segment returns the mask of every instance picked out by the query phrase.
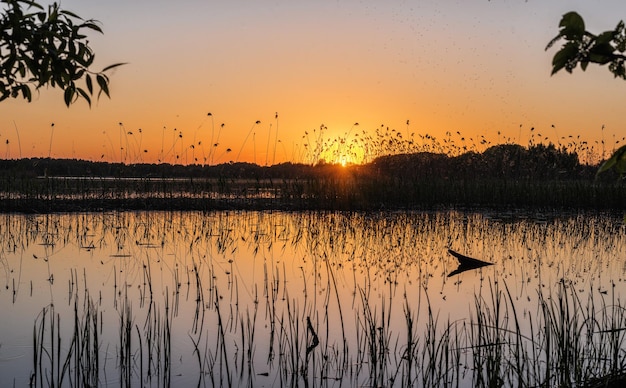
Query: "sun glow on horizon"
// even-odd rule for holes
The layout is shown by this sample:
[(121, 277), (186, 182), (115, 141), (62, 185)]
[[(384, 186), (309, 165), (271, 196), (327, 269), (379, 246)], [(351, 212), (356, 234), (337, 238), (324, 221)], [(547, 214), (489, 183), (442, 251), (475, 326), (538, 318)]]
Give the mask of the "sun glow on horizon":
[[(421, 151), (454, 154), (467, 151), (479, 152), (491, 145), (513, 143), (528, 146), (531, 141), (566, 145), (573, 135), (576, 149), (583, 157), (593, 146), (600, 155), (623, 143), (623, 104), (626, 87), (601, 67), (550, 77), (550, 63), (555, 52), (542, 50), (549, 40), (558, 33), (558, 20), (570, 6), (550, 3), (498, 2), (451, 4), (439, 1), (409, 2), (364, 2), (365, 7), (347, 2), (280, 2), (239, 7), (235, 3), (161, 4), (156, 8), (146, 1), (110, 3), (67, 0), (66, 9), (101, 21), (105, 34), (90, 36), (97, 59), (96, 68), (116, 62), (129, 62), (111, 75), (111, 99), (102, 98), (90, 108), (84, 102), (65, 108), (62, 90), (42, 87), (31, 102), (10, 99), (0, 102), (0, 158), (50, 157), (129, 163), (213, 164), (245, 162), (267, 165), (286, 163), (356, 165), (370, 162), (380, 155)], [(579, 11), (607, 28), (614, 26), (625, 6), (599, 7), (581, 2)], [(163, 56), (163, 47), (172, 48)]]
[[(225, 163), (244, 162), (267, 166), (288, 162), (310, 164), (329, 164), (343, 166), (366, 164), (381, 156), (406, 153), (429, 152), (455, 156), (468, 152), (482, 152), (493, 145), (518, 144), (525, 147), (540, 144), (546, 145), (553, 144), (559, 149), (563, 147), (570, 152), (576, 152), (583, 163), (593, 164), (605, 158), (626, 142), (613, 128), (601, 127), (597, 139), (570, 134), (558, 125), (517, 125), (491, 135), (486, 135), (463, 131), (427, 132), (408, 119), (394, 128), (384, 125), (372, 126), (367, 123), (356, 123), (334, 129), (321, 125), (315, 129), (301, 132), (298, 142), (292, 140), (296, 131), (284, 129), (291, 124), (279, 123), (277, 112), (268, 120), (247, 121), (247, 138), (229, 133), (229, 125), (213, 120), (213, 115), (201, 117), (191, 125), (186, 124), (156, 128), (137, 127), (120, 122), (107, 124), (95, 136), (86, 131), (68, 141), (67, 135), (72, 129), (64, 120), (48, 123), (38, 136), (20, 125), (13, 130), (0, 132), (1, 140), (4, 146), (2, 157), (6, 159), (52, 157), (130, 164), (159, 163), (190, 165), (213, 165)], [(86, 146), (80, 146), (81, 138), (90, 139)]]

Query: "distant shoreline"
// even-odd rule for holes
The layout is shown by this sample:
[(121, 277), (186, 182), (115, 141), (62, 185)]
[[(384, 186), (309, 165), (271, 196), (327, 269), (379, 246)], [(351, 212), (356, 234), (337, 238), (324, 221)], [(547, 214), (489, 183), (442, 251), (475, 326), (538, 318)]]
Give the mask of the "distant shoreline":
[(324, 163), (313, 165), (287, 163), (271, 166), (261, 166), (250, 163), (230, 163), (215, 165), (125, 164), (76, 160), (39, 158), (33, 159), (0, 160), (0, 212), (38, 213), (125, 210), (288, 210), (330, 210), (353, 211), (444, 209), (495, 209), (626, 211), (626, 181), (610, 170), (596, 177), (598, 167), (580, 164), (576, 155), (548, 146), (523, 147), (507, 144), (492, 147), (480, 154), (472, 152), (457, 156), (432, 153), (400, 154), (380, 157), (365, 165), (344, 166)]

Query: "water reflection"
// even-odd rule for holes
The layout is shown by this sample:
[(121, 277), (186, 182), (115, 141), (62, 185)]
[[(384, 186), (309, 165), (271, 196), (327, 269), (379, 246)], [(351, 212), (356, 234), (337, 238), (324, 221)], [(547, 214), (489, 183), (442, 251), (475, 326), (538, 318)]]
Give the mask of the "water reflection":
[[(496, 314), (499, 303), (514, 303), (515, 321), (497, 318), (494, 325), (525, 332), (539, 330), (541, 308), (566, 285), (577, 293), (579, 301), (589, 301), (598, 307), (624, 298), (625, 228), (616, 217), (581, 215), (534, 218), (477, 213), (437, 212), (428, 213), (222, 212), (131, 212), (0, 216), (0, 307), (4, 313), (0, 337), (0, 374), (2, 381), (20, 386), (61, 380), (66, 385), (82, 374), (104, 386), (118, 386), (124, 383), (206, 385), (306, 385), (424, 385), (445, 381), (477, 382), (477, 339), (485, 339), (472, 331), (481, 315), (474, 310)], [(457, 260), (448, 254), (449, 249), (488, 260), (494, 264), (466, 272), (457, 270)], [(506, 290), (507, 300), (500, 302), (498, 290)], [(495, 339), (487, 345), (513, 342)], [(86, 355), (90, 355), (90, 365), (83, 365)], [(512, 371), (502, 378), (515, 379)]]

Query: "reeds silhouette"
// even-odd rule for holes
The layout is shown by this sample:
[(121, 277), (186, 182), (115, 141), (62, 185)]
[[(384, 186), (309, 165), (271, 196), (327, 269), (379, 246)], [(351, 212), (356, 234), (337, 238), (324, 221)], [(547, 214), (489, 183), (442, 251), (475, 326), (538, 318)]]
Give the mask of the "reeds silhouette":
[(252, 134), (255, 127), (261, 123), (260, 120), (257, 120), (251, 127), (243, 141), (243, 142), (235, 160), (237, 162), (238, 162), (241, 154), (250, 135), (251, 134)]
[[(584, 270), (599, 277), (606, 263), (594, 263), (596, 249), (616, 250), (624, 235), (606, 234), (610, 241), (594, 242), (596, 233), (611, 227), (609, 221), (599, 221), (570, 230), (574, 221), (554, 221), (554, 225), (528, 221), (491, 229), (486, 217), (449, 213), (378, 215), (351, 213), (185, 213), (185, 223), (170, 214), (139, 213), (103, 216), (102, 226), (86, 220), (85, 225), (115, 239), (114, 252), (119, 252), (113, 296), (118, 314), (101, 314), (105, 302), (90, 298), (86, 288), (94, 286), (73, 273), (69, 287), (74, 310), (63, 316), (52, 305), (44, 308), (33, 324), (32, 386), (94, 384), (106, 379), (105, 364), (112, 361), (121, 386), (171, 386), (178, 358), (190, 353), (197, 367), (190, 381), (213, 386), (277, 382), (284, 386), (317, 385), (320, 381), (351, 386), (515, 386), (568, 386), (610, 381), (624, 375), (625, 319), (622, 314), (624, 307), (614, 288), (603, 293), (593, 289), (581, 293), (574, 279), (555, 279), (531, 258), (515, 262), (503, 258), (498, 265), (510, 267), (481, 276), (466, 311), (440, 315), (436, 297), (455, 288), (436, 286), (438, 280), (446, 281), (438, 259), (427, 261), (431, 253), (413, 257), (426, 247), (442, 249), (435, 256), (444, 258), (446, 239), (432, 236), (451, 235), (472, 246), (492, 250), (491, 244), (473, 244), (477, 237), (488, 235), (513, 247), (531, 236), (553, 239), (569, 253), (580, 249), (591, 253)], [(72, 236), (82, 236), (85, 228), (50, 217), (49, 229), (57, 232), (45, 242), (74, 244)], [(250, 274), (237, 263), (246, 251), (256, 256), (249, 259), (263, 259), (263, 274), (247, 285), (244, 279)], [(290, 263), (269, 254), (283, 250), (306, 253), (302, 263)], [(538, 286), (522, 292), (506, 274), (514, 269), (531, 278), (524, 287)], [(175, 263), (156, 261), (179, 247), (182, 254)], [(107, 348), (103, 327), (117, 333), (116, 346)], [(133, 284), (123, 282), (123, 273), (139, 275)], [(188, 340), (191, 351), (179, 356), (183, 339)], [(24, 230), (45, 232), (43, 225), (29, 224)], [(186, 303), (189, 319), (176, 313)], [(534, 250), (546, 244), (546, 240), (530, 242)], [(522, 295), (532, 297), (535, 303), (526, 303)]]
[[(2, 244), (0, 259), (18, 257), (35, 246), (60, 255), (32, 258), (35, 263), (50, 268), (58, 278), (50, 292), (57, 288), (63, 293), (58, 304), (34, 310), (32, 330), (33, 355), (30, 381), (33, 386), (77, 386), (112, 381), (121, 386), (211, 385), (354, 386), (591, 386), (623, 378), (625, 368), (626, 320), (618, 283), (620, 264), (611, 259), (624, 247), (623, 227), (611, 219), (591, 215), (566, 216), (562, 214), (515, 217), (517, 213), (417, 212), (126, 212), (0, 216)], [(453, 280), (446, 277), (449, 241), (489, 257), (498, 265), (483, 268), (482, 273), (468, 272)], [(108, 261), (96, 265), (96, 272), (104, 273), (105, 286), (73, 268), (64, 284), (65, 253)], [(27, 288), (17, 289), (14, 303), (32, 303)], [(523, 253), (514, 259), (503, 255), (511, 251)], [(456, 292), (462, 308), (450, 302)]]
[[(520, 124), (516, 136), (504, 136), (505, 130), (497, 130), (495, 140), (485, 135), (466, 136), (461, 130), (446, 130), (440, 135), (434, 135), (434, 130), (416, 129), (410, 120), (406, 120), (400, 130), (384, 124), (371, 128), (365, 128), (357, 122), (350, 124), (347, 130), (328, 129), (324, 124), (311, 130), (305, 130), (300, 140), (290, 144), (280, 137), (288, 135), (280, 130), (278, 111), (273, 114), (274, 121), (267, 126), (267, 139), (257, 139), (256, 127), (261, 124), (260, 119), (254, 122), (239, 145), (231, 144), (226, 147), (220, 143), (224, 122), (216, 129), (213, 113), (208, 112), (188, 137), (185, 129), (162, 127), (160, 151), (151, 150), (144, 146), (146, 128), (133, 130), (124, 127), (123, 121), (118, 123), (118, 139), (115, 143), (107, 133), (103, 149), (109, 149), (99, 157), (125, 164), (143, 163), (153, 158), (160, 163), (213, 165), (222, 162), (227, 148), (238, 150), (233, 162), (242, 162), (241, 158), (248, 143), (252, 140), (252, 151), (249, 158), (255, 165), (262, 152), (256, 141), (264, 142), (264, 158), (258, 161), (266, 166), (287, 163), (355, 165), (371, 163), (378, 158), (391, 155), (423, 153), (438, 153), (453, 157), (468, 153), (481, 153), (493, 146), (516, 144), (530, 149), (539, 146), (553, 146), (564, 152), (575, 153), (582, 164), (598, 165), (626, 141), (626, 136), (618, 137), (614, 131), (611, 136), (613, 144), (609, 145), (606, 125), (600, 126), (600, 140), (590, 141), (581, 139), (580, 135), (562, 135), (562, 130), (553, 124), (544, 128)], [(47, 157), (52, 157), (53, 136), (55, 128), (52, 124)], [(18, 151), (21, 159), (22, 150), (19, 132), (15, 124)], [(5, 158), (10, 158), (10, 139), (6, 138)], [(210, 117), (211, 123), (210, 136), (202, 130)], [(343, 132), (340, 136), (328, 137), (332, 132)], [(167, 131), (171, 131), (171, 140), (167, 141)], [(283, 149), (281, 158), (277, 148)]]

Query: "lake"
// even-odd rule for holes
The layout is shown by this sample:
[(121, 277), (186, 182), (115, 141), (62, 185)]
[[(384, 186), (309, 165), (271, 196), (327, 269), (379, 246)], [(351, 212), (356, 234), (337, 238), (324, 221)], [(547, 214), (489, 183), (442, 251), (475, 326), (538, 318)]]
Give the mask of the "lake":
[[(626, 302), (626, 230), (622, 214), (434, 211), (430, 212), (293, 212), (218, 211), (212, 212), (125, 212), (28, 215), (0, 214), (0, 386), (98, 385), (103, 386), (201, 386), (423, 386), (512, 384), (535, 385), (587, 380), (622, 371), (626, 362)], [(448, 249), (494, 264), (449, 276), (459, 265)]]

